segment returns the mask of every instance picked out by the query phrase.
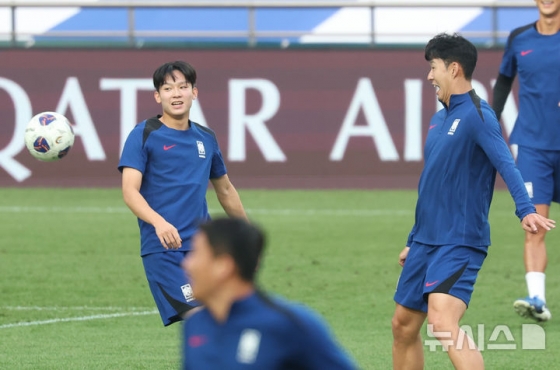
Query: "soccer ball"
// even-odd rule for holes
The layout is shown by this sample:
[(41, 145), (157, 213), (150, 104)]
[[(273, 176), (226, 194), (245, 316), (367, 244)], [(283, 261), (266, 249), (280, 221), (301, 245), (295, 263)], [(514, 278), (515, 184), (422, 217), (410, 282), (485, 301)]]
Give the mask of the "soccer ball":
[(28, 122), (25, 132), (25, 144), (31, 155), (37, 159), (43, 161), (55, 161), (61, 159), (68, 153), (74, 142), (74, 133), (71, 125), (65, 116), (55, 112), (43, 112), (36, 115)]

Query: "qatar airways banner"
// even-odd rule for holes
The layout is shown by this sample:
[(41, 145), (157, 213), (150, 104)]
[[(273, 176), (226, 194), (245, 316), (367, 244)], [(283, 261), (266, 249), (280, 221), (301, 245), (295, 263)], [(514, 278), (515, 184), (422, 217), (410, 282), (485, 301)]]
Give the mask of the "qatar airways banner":
[[(423, 165), (422, 149), (430, 118), (440, 108), (434, 89), (426, 79), (429, 69), (422, 50), (170, 50), (5, 50), (0, 53), (0, 186), (114, 187), (121, 185), (117, 164), (125, 139), (136, 123), (162, 112), (153, 97), (152, 73), (163, 62), (185, 59), (197, 69), (199, 96), (191, 111), (191, 119), (215, 131), (234, 184), (239, 188), (415, 188)], [(43, 111), (56, 111), (67, 116), (74, 126), (76, 141), (68, 156), (57, 162), (45, 163), (32, 158), (26, 150), (23, 140), (25, 125), (33, 115)], [(481, 97), (487, 99), (497, 75), (501, 56), (501, 51), (480, 51), (478, 66), (474, 75), (473, 86)], [(509, 135), (517, 114), (516, 101), (510, 96), (503, 114), (504, 134)]]

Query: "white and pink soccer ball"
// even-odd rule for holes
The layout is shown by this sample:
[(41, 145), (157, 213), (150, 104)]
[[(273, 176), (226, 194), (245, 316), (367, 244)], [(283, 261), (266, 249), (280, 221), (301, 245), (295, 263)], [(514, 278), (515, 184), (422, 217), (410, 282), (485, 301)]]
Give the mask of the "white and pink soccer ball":
[(28, 122), (25, 132), (25, 144), (31, 155), (37, 159), (43, 161), (55, 161), (64, 157), (71, 148), (74, 142), (74, 133), (71, 124), (65, 116), (55, 112), (43, 112), (36, 115)]

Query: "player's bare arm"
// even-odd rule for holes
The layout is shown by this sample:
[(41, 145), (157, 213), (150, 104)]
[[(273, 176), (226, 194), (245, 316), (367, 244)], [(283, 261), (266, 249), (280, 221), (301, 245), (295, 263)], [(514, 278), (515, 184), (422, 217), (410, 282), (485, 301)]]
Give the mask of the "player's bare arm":
[(228, 216), (233, 217), (237, 217), (247, 219), (246, 213), (241, 202), (239, 195), (237, 191), (229, 179), (227, 174), (217, 178), (211, 180), (212, 184), (214, 188), (219, 202), (224, 210)]
[(407, 245), (399, 254), (399, 264), (402, 268), (403, 267), (409, 252), (410, 249)]
[(169, 223), (160, 215), (152, 209), (145, 199), (140, 193), (140, 189), (142, 181), (142, 173), (134, 168), (124, 167), (122, 174), (122, 186), (123, 198), (125, 203), (137, 217), (154, 226), (156, 234), (165, 249), (176, 249), (181, 247), (181, 239), (177, 230), (173, 225)]
[(543, 230), (549, 231), (555, 228), (555, 221), (542, 216), (537, 213), (531, 213), (523, 218), (522, 222), (521, 222), (523, 229), (529, 232), (534, 234), (538, 233), (540, 229), (545, 229)]

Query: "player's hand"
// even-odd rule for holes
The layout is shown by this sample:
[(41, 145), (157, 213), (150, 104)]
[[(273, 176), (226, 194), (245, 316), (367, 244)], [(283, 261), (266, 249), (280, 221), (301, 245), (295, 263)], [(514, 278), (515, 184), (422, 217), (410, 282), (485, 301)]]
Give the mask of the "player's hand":
[(538, 233), (540, 229), (543, 229), (549, 231), (555, 227), (555, 221), (542, 216), (536, 213), (531, 213), (523, 218), (521, 222), (523, 229), (534, 234)]
[(407, 245), (400, 253), (399, 256), (399, 264), (402, 268), (403, 267), (410, 249)]
[(164, 220), (154, 225), (155, 231), (162, 245), (166, 249), (177, 249), (181, 247), (182, 240), (179, 234), (177, 229), (171, 224)]

